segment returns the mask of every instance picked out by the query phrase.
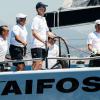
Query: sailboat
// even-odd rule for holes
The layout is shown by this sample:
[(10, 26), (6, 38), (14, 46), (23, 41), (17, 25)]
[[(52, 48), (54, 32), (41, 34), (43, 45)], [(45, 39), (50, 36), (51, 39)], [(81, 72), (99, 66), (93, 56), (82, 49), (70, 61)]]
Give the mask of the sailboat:
[[(95, 59), (96, 58), (84, 57), (85, 58), (81, 57), (75, 58), (74, 56), (73, 59), (70, 55), (70, 51), (69, 46), (71, 47), (62, 37), (56, 36), (58, 37), (54, 37), (57, 39), (57, 43), (59, 47), (59, 57), (51, 57), (53, 58), (48, 57), (45, 59), (56, 59), (66, 61), (66, 66), (60, 69), (56, 69), (53, 65), (52, 69), (48, 69), (48, 67), (47, 67), (43, 70), (32, 70), (18, 71), (12, 70), (14, 66), (7, 66), (8, 68), (10, 67), (11, 68), (10, 71), (2, 72), (0, 72), (0, 100), (46, 100), (81, 100), (99, 100), (100, 98), (100, 67), (96, 67), (92, 68), (82, 63), (80, 65), (82, 64), (84, 66), (77, 66), (78, 64), (72, 62), (73, 60), (75, 61)], [(96, 17), (90, 18), (89, 15), (87, 21), (86, 18), (80, 17), (79, 16), (86, 14), (86, 17), (89, 12), (96, 12), (95, 10), (99, 11), (100, 7), (98, 6), (95, 7), (79, 8), (73, 9), (69, 9), (61, 11), (47, 13), (46, 16), (48, 23), (49, 26), (51, 27), (55, 27), (59, 28), (61, 26), (65, 26), (75, 24), (82, 23), (95, 20), (95, 18), (99, 17), (99, 13), (97, 13)], [(41, 60), (39, 59), (34, 59), (28, 58), (26, 57), (23, 61), (25, 62), (26, 66), (26, 68), (31, 68), (31, 62), (34, 60)], [(15, 62), (21, 62), (19, 61), (7, 60), (6, 62), (10, 63)], [(71, 14), (73, 14), (78, 16), (76, 18), (75, 16), (71, 18)], [(70, 20), (66, 18), (69, 16)], [(82, 18), (84, 20), (81, 20), (81, 18)], [(93, 20), (89, 20), (89, 18), (91, 19)], [(71, 66), (74, 65), (74, 67)], [(89, 11), (88, 13), (86, 12)], [(63, 16), (63, 20), (62, 18)], [(53, 18), (53, 22), (52, 20)]]
[[(62, 38), (58, 37), (57, 37), (59, 41), (63, 41), (59, 43), (59, 48), (60, 52), (59, 56), (61, 57), (46, 58), (49, 59), (57, 59), (63, 61), (68, 61), (65, 63), (67, 63), (65, 67), (63, 67), (60, 69), (56, 69), (54, 66), (50, 69), (47, 68), (43, 70), (33, 70), (17, 71), (17, 72), (13, 70), (2, 72), (0, 72), (0, 99), (3, 100), (9, 100), (7, 99), (14, 100), (35, 100), (33, 99), (40, 100), (46, 100), (44, 99), (53, 100), (67, 100), (65, 99), (71, 100), (75, 99), (76, 100), (81, 100), (79, 99), (86, 100), (99, 100), (100, 90), (100, 67), (97, 67), (91, 68), (88, 66), (83, 65), (82, 67), (76, 66), (79, 64), (74, 64), (70, 61), (77, 60), (89, 60), (90, 58), (75, 58), (70, 57), (70, 54), (68, 46), (64, 40)], [(31, 68), (31, 64), (28, 62), (31, 62), (34, 60), (40, 60), (38, 59), (31, 59), (27, 58), (22, 61), (27, 62), (29, 63), (25, 63), (27, 68)], [(19, 62), (17, 61), (8, 60), (7, 62), (9, 63), (14, 62)], [(11, 68), (11, 69), (15, 66), (6, 66)], [(63, 48), (62, 49), (62, 45), (63, 43), (65, 47)], [(62, 54), (66, 54), (66, 56), (61, 56)], [(74, 65), (73, 69), (72, 66), (72, 65)], [(64, 52), (62, 51), (63, 49), (64, 51)], [(93, 59), (92, 57), (91, 59)], [(81, 62), (80, 64), (82, 64)], [(67, 49), (64, 49), (65, 48)]]

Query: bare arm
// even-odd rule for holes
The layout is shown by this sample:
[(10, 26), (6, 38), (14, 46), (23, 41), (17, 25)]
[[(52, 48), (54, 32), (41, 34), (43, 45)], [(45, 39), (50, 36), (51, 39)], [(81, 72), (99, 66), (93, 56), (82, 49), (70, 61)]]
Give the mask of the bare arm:
[(88, 50), (92, 52), (93, 47), (92, 46), (91, 44), (88, 44)]
[(55, 37), (54, 33), (48, 31), (47, 33), (49, 37), (50, 36), (52, 38), (53, 38)]
[(45, 42), (45, 41), (41, 39), (40, 35), (34, 30), (32, 30), (32, 35), (38, 40), (43, 43)]

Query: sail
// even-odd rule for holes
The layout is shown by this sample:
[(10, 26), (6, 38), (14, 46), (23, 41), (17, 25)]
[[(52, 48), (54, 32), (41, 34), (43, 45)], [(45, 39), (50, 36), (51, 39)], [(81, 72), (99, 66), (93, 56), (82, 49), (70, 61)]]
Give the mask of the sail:
[(92, 6), (100, 5), (100, 0), (64, 0), (64, 1), (62, 5), (63, 8), (74, 7), (79, 7)]
[(87, 6), (99, 5), (100, 5), (100, 0), (88, 0), (90, 1)]
[(63, 4), (62, 5), (63, 8), (70, 7), (72, 6), (73, 0), (64, 0)]

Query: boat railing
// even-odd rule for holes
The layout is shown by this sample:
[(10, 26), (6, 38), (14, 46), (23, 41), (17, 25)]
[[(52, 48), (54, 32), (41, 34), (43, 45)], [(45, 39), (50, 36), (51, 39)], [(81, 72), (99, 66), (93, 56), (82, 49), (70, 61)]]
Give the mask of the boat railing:
[[(70, 61), (68, 60), (72, 61), (74, 60), (77, 61), (85, 61), (89, 60), (100, 59), (100, 56), (96, 56), (94, 57), (69, 57), (71, 58), (67, 57), (47, 57), (47, 59), (53, 59), (61, 60)], [(1, 62), (0, 63), (0, 64), (4, 64), (9, 63), (7, 64), (12, 63), (25, 62), (31, 62), (39, 60), (42, 60), (42, 58), (34, 58), (32, 59), (31, 57), (31, 59), (17, 60), (8, 60)], [(33, 63), (30, 63), (30, 67), (31, 65)], [(11, 67), (13, 66), (9, 66), (7, 67)], [(46, 69), (48, 69), (47, 67)], [(47, 60), (47, 61), (48, 61), (49, 60)], [(27, 66), (27, 65), (26, 64), (26, 66)], [(67, 68), (67, 67), (66, 66), (66, 68)]]
[(78, 58), (74, 57), (69, 57), (71, 58), (65, 57), (47, 57), (47, 59), (52, 59), (65, 60), (89, 60), (100, 59), (100, 56), (97, 56), (93, 57), (76, 57)]

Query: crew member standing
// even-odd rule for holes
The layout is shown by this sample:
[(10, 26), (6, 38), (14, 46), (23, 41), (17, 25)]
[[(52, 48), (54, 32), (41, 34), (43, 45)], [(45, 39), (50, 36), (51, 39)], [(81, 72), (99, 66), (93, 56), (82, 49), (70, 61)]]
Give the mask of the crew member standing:
[[(53, 33), (49, 32), (49, 31), (46, 20), (44, 16), (44, 13), (45, 15), (47, 5), (43, 4), (42, 2), (38, 2), (36, 5), (36, 8), (37, 14), (33, 19), (31, 29), (32, 29), (33, 41), (32, 47), (31, 50), (32, 58), (41, 58), (45, 59), (46, 55), (47, 55), (46, 48), (45, 46), (48, 45), (47, 40), (47, 36), (54, 37)], [(40, 70), (42, 67), (43, 60), (39, 59), (41, 60), (33, 61), (33, 65), (32, 66), (34, 70)]]
[[(19, 60), (19, 61), (23, 59), (24, 49), (24, 48), (27, 44), (27, 36), (28, 34), (25, 26), (26, 22), (26, 17), (28, 16), (22, 13), (20, 13), (16, 15), (16, 25), (13, 26), (11, 33), (10, 42), (10, 46), (9, 50), (11, 57), (12, 60)], [(21, 71), (24, 70), (24, 66), (25, 66), (24, 62), (17, 62), (19, 63), (13, 63), (15, 67), (16, 66), (17, 71)]]

